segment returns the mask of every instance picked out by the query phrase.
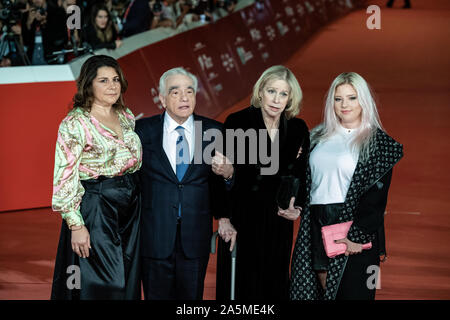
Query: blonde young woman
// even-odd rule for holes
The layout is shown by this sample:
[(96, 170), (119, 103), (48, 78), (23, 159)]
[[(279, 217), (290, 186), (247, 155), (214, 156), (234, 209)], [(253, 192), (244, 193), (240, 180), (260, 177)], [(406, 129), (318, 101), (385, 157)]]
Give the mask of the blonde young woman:
[[(317, 299), (375, 299), (375, 286), (368, 278), (374, 271), (373, 266), (379, 266), (380, 256), (386, 254), (384, 238), (384, 215), (393, 167), (402, 157), (402, 145), (386, 134), (381, 125), (374, 99), (366, 81), (357, 72), (341, 73), (332, 83), (327, 95), (323, 122), (311, 131), (311, 146), (308, 170), (307, 188), (308, 198), (303, 212), (292, 261), (290, 296), (292, 300)], [(321, 234), (321, 226), (353, 221), (347, 237), (336, 242), (346, 244), (346, 253), (329, 259), (324, 250)], [(362, 251), (362, 244), (372, 242), (372, 249)]]

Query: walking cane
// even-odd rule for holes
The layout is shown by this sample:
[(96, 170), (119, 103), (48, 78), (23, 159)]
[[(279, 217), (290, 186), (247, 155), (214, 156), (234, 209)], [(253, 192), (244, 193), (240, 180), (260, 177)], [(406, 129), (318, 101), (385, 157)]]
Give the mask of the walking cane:
[[(232, 262), (231, 263), (231, 283), (230, 298), (231, 300), (235, 300), (235, 279), (236, 263), (236, 259), (237, 243), (236, 241), (233, 249), (231, 253)], [(211, 241), (211, 253), (215, 255), (216, 249), (216, 239), (218, 236), (218, 231), (217, 231), (213, 233)]]

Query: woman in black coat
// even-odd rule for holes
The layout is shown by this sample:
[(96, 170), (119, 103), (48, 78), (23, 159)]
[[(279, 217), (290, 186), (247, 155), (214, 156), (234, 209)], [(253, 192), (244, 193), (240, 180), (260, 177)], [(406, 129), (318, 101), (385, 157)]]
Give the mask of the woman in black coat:
[[(237, 232), (236, 288), (235, 296), (237, 300), (256, 300), (265, 299), (288, 300), (289, 267), (293, 236), (293, 222), (299, 217), (305, 198), (304, 188), (309, 145), (309, 132), (304, 120), (295, 117), (299, 114), (302, 95), (301, 88), (292, 72), (284, 66), (273, 66), (264, 72), (254, 86), (251, 106), (228, 116), (225, 122), (227, 145), (230, 144), (230, 132), (234, 132), (234, 156), (230, 156), (230, 150), (226, 150), (228, 158), (233, 160), (235, 170), (232, 180), (233, 185), (229, 194), (229, 218), (231, 224)], [(218, 256), (216, 297), (219, 301), (230, 297), (230, 254), (228, 245), (220, 240)], [(281, 177), (289, 175), (299, 178), (301, 182), (299, 191), (286, 208), (279, 208), (276, 199)], [(226, 233), (227, 228), (219, 223), (219, 234)], [(239, 147), (239, 140), (246, 143)], [(246, 133), (250, 138), (242, 138)]]
[[(292, 260), (290, 298), (294, 300), (318, 299), (337, 300), (359, 299), (371, 300), (375, 298), (376, 281), (378, 276), (380, 256), (385, 255), (384, 216), (393, 167), (403, 155), (402, 146), (383, 131), (381, 125), (375, 103), (366, 81), (355, 72), (341, 74), (333, 82), (327, 94), (323, 123), (311, 131), (311, 149), (307, 174), (307, 186), (308, 198), (302, 214), (301, 223), (296, 242)], [(344, 243), (346, 252), (330, 258), (326, 255), (320, 230), (323, 226), (346, 222), (353, 221), (346, 237), (342, 239), (336, 239), (336, 243)], [(372, 249), (363, 250), (362, 245), (371, 242)]]

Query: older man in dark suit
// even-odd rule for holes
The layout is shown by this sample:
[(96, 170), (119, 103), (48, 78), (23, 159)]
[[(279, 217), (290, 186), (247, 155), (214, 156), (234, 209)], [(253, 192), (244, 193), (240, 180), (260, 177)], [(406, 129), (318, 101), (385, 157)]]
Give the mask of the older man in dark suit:
[(195, 76), (181, 68), (175, 68), (164, 73), (160, 80), (160, 99), (165, 109), (163, 114), (139, 120), (136, 124), (136, 131), (140, 138), (143, 146), (143, 164), (140, 172), (143, 204), (141, 238), (144, 295), (145, 299), (156, 300), (197, 300), (202, 299), (204, 282), (209, 255), (210, 238), (212, 234), (212, 215), (219, 219), (219, 232), (225, 241), (231, 241), (233, 247), (236, 236), (236, 232), (231, 225), (224, 210), (226, 189), (233, 176), (233, 166), (226, 162), (226, 158), (216, 150), (214, 143), (202, 138), (205, 131), (221, 132), (222, 126), (220, 122), (193, 114), (196, 103), (197, 80)]

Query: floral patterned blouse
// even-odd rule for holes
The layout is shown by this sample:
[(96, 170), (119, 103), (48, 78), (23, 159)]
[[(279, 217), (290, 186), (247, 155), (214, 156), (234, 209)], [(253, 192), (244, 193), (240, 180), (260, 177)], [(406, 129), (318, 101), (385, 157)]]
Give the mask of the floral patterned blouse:
[(142, 148), (139, 137), (134, 131), (135, 123), (135, 118), (130, 110), (118, 111), (119, 119), (123, 134), (123, 141), (119, 138), (117, 134), (102, 124), (88, 112), (80, 108), (76, 108), (69, 113), (59, 126), (56, 147), (53, 186), (52, 209), (61, 213), (68, 226), (79, 225), (85, 225), (79, 208), (85, 190), (81, 184), (81, 180), (95, 179), (100, 176), (113, 177), (135, 172), (140, 169), (142, 161)]

